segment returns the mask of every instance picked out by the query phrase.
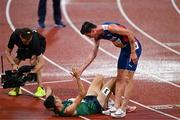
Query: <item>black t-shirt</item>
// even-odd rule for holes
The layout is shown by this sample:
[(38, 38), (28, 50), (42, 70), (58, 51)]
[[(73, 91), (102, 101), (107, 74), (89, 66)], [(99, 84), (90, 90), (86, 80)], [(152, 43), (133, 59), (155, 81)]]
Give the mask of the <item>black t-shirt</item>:
[(8, 47), (9, 49), (13, 49), (15, 44), (18, 48), (17, 54), (19, 50), (20, 52), (21, 50), (20, 55), (21, 53), (24, 54), (28, 54), (32, 56), (32, 55), (36, 55), (39, 56), (39, 55), (44, 53), (45, 52), (46, 44), (45, 37), (44, 37), (37, 32), (38, 31), (34, 31), (32, 32), (33, 36), (32, 39), (29, 44), (30, 45), (24, 45), (22, 41), (21, 41), (19, 29), (16, 29), (12, 34), (10, 37), (9, 44), (8, 42)]

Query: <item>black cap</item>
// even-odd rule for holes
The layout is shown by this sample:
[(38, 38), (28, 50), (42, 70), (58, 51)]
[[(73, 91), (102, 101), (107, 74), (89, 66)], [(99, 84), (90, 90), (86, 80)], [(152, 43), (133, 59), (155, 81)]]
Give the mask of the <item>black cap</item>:
[(22, 28), (20, 33), (22, 38), (27, 39), (25, 40), (30, 40), (30, 39), (32, 36), (32, 30), (28, 28)]

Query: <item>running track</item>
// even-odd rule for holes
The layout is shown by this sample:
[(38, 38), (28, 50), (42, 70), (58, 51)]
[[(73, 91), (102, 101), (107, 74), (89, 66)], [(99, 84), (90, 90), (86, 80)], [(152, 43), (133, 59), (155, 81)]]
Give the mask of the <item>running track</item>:
[[(158, 0), (160, 1), (152, 0), (151, 2), (147, 0), (98, 0), (88, 1), (90, 0), (62, 0), (62, 8), (64, 15), (64, 20), (67, 25), (67, 27), (63, 29), (57, 29), (53, 27), (51, 1), (48, 1), (47, 26), (46, 30), (38, 29), (47, 39), (47, 49), (44, 57), (48, 60), (44, 69), (43, 70), (43, 81), (45, 82), (45, 86), (50, 85), (61, 98), (74, 97), (77, 92), (76, 87), (68, 87), (71, 86), (75, 86), (75, 82), (71, 81), (71, 77), (68, 73), (73, 65), (80, 66), (87, 56), (92, 47), (90, 40), (79, 35), (78, 31), (82, 23), (87, 20), (92, 22), (101, 23), (105, 21), (114, 21), (123, 23), (126, 26), (133, 31), (140, 40), (143, 46), (143, 52), (135, 78), (135, 87), (133, 96), (130, 104), (138, 106), (137, 112), (128, 114), (125, 119), (144, 119), (163, 120), (180, 119), (180, 107), (174, 107), (171, 109), (153, 109), (148, 106), (155, 105), (174, 105), (180, 104), (180, 53), (180, 37), (179, 20), (180, 18), (178, 10), (173, 5), (180, 6), (180, 2), (177, 0)], [(1, 43), (0, 51), (3, 55), (9, 36), (14, 28), (26, 26), (36, 29), (37, 23), (37, 1), (33, 0), (30, 0), (23, 3), (19, 0), (1, 0), (0, 8), (2, 8), (0, 25)], [(53, 114), (46, 111), (43, 106), (41, 100), (33, 98), (28, 92), (33, 92), (35, 89), (35, 85), (25, 86), (25, 91), (23, 96), (16, 97), (8, 97), (6, 94), (9, 90), (0, 89), (1, 102), (0, 111), (0, 119), (58, 119), (58, 117), (53, 116)], [(85, 87), (87, 88), (95, 73), (100, 73), (108, 77), (116, 75), (116, 61), (120, 50), (112, 46), (109, 42), (103, 41), (101, 44), (101, 48), (96, 59), (87, 70), (83, 73)], [(97, 114), (97, 115), (75, 117), (74, 119), (111, 119), (111, 117)], [(11, 67), (5, 61), (5, 66), (7, 69)], [(62, 119), (70, 119), (68, 118), (61, 118)]]

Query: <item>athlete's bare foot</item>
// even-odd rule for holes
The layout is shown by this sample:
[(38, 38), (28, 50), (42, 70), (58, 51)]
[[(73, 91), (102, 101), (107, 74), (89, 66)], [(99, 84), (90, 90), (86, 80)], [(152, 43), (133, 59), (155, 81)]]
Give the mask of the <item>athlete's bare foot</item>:
[(137, 107), (135, 106), (131, 106), (127, 105), (126, 110), (127, 114), (128, 113), (136, 111)]

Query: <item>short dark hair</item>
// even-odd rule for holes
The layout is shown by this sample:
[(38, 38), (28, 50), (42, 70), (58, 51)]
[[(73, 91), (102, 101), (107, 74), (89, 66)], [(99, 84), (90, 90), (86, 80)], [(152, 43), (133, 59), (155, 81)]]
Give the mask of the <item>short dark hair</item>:
[(44, 101), (44, 105), (47, 109), (50, 108), (54, 108), (55, 106), (55, 100), (54, 96), (50, 95), (52, 96), (46, 97), (48, 98)]
[(21, 37), (27, 40), (31, 40), (30, 39), (32, 36), (32, 30), (28, 28), (22, 28), (20, 32)]
[(85, 34), (91, 32), (92, 29), (98, 27), (96, 25), (90, 22), (86, 21), (87, 22), (84, 22), (81, 28), (81, 31), (80, 29), (81, 34)]

